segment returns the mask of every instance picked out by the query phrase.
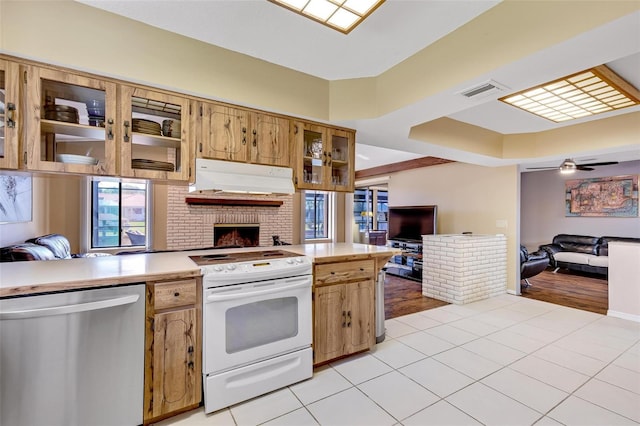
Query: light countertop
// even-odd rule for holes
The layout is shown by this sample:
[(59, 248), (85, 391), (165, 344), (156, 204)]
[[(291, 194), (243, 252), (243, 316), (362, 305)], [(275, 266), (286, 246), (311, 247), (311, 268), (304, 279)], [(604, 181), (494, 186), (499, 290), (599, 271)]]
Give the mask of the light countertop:
[(82, 288), (88, 288), (160, 280), (168, 280), (192, 277), (201, 275), (200, 269), (188, 256), (211, 253), (221, 253), (239, 251), (257, 251), (279, 249), (296, 253), (310, 257), (314, 263), (353, 260), (362, 258), (385, 259), (400, 252), (396, 249), (382, 246), (342, 243), (322, 243), (298, 245), (197, 251), (184, 251), (153, 253), (148, 253), (46, 261), (31, 261), (0, 263), (0, 297)]

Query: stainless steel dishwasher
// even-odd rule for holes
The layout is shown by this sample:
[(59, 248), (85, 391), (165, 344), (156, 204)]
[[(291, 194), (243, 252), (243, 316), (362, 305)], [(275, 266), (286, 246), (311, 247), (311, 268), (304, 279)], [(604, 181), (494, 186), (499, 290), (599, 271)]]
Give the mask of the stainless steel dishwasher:
[(143, 402), (145, 296), (145, 284), (123, 286), (0, 299), (0, 424), (16, 426), (43, 426), (102, 425), (125, 426), (142, 424)]

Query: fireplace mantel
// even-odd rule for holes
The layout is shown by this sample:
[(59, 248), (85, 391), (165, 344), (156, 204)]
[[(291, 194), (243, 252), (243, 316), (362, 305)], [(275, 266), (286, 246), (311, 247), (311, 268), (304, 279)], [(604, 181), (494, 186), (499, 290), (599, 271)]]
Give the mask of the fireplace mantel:
[(280, 207), (284, 202), (281, 200), (271, 200), (249, 199), (216, 198), (188, 197), (185, 198), (185, 203), (192, 205), (210, 205), (233, 206), (244, 206), (267, 207)]

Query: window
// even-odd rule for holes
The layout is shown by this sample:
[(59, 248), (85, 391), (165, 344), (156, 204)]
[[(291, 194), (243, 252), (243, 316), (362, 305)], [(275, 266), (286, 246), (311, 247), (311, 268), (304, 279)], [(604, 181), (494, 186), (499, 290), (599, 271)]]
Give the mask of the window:
[(148, 184), (144, 182), (136, 182), (104, 181), (96, 180), (91, 182), (90, 200), (91, 210), (91, 249), (120, 247), (147, 246), (148, 226), (148, 191)]
[(354, 219), (359, 232), (365, 232), (373, 230), (387, 230), (388, 200), (388, 193), (386, 189), (381, 189), (374, 187), (356, 188), (354, 192)]
[(333, 217), (333, 194), (328, 192), (320, 191), (305, 191), (303, 199), (304, 231), (304, 240), (325, 239), (332, 239), (333, 225), (332, 227)]

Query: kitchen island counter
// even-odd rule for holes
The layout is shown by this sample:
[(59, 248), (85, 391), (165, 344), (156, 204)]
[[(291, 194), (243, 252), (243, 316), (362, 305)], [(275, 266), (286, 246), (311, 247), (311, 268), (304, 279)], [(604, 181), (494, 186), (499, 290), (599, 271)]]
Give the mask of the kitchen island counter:
[[(257, 251), (272, 250), (276, 247), (263, 247), (193, 251), (184, 251), (149, 253), (44, 261), (32, 261), (0, 263), (0, 297), (7, 297), (84, 288), (92, 288), (159, 280), (182, 279), (201, 275), (200, 269), (188, 256), (212, 253), (228, 253), (244, 251)], [(365, 259), (375, 259), (380, 269), (391, 255), (397, 254), (397, 250), (388, 247), (345, 243), (321, 243), (284, 246), (276, 246), (279, 249), (309, 256), (314, 263), (319, 263)]]

